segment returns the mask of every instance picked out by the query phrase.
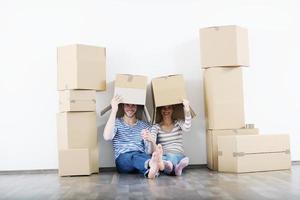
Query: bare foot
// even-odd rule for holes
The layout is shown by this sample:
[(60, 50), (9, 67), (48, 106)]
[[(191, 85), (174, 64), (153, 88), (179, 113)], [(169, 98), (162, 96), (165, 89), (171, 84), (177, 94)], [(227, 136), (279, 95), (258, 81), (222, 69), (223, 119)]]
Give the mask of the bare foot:
[(163, 151), (161, 144), (158, 144), (156, 150), (157, 154), (158, 152), (159, 161), (158, 166), (159, 164), (159, 170), (162, 171), (165, 169), (165, 165), (162, 159)]
[(150, 170), (149, 168), (148, 178), (153, 179), (154, 179), (156, 174), (158, 173), (159, 167), (158, 165), (159, 161), (158, 153), (156, 152), (155, 151), (152, 155), (151, 160), (150, 158), (149, 164)]

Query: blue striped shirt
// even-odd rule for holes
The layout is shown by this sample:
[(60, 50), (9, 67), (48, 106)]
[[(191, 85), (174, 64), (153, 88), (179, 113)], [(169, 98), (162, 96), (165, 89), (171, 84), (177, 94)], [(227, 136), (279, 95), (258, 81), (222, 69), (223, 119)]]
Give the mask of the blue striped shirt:
[(141, 131), (144, 129), (149, 129), (151, 125), (146, 122), (141, 120), (137, 120), (137, 121), (134, 125), (130, 125), (126, 123), (123, 119), (124, 118), (116, 118), (114, 130), (114, 136), (112, 140), (113, 147), (115, 155), (115, 159), (122, 153), (130, 152), (131, 151), (135, 151), (146, 152), (145, 147), (146, 149), (146, 142), (142, 139), (141, 135)]

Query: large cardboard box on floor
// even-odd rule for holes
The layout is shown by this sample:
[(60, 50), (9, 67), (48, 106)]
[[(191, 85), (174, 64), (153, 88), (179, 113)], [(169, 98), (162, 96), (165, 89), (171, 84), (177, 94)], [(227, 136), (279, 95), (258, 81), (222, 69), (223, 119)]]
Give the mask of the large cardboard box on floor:
[[(115, 81), (114, 96), (118, 95), (122, 97), (122, 103), (129, 104), (134, 104), (138, 105), (137, 117), (139, 118), (143, 118), (144, 117), (146, 121), (151, 121), (146, 105), (145, 107), (146, 102), (147, 82), (147, 77), (145, 76), (140, 75), (124, 74), (117, 74), (116, 77)], [(117, 117), (119, 117), (123, 115), (123, 107), (122, 109), (123, 104), (120, 104), (118, 110)], [(101, 115), (105, 114), (107, 111), (111, 109), (111, 106), (108, 106), (101, 111)]]
[(62, 90), (64, 91), (59, 91), (59, 110), (60, 112), (79, 111), (96, 111), (96, 91), (94, 90)]
[[(153, 102), (154, 106), (153, 119), (153, 123), (158, 123), (161, 119), (159, 112), (160, 107), (168, 105), (173, 105), (175, 106), (173, 116), (177, 119), (184, 119), (184, 113), (182, 101), (187, 98), (185, 87), (185, 84), (183, 76), (179, 74), (180, 75), (171, 75), (159, 77), (152, 79), (152, 86)], [(191, 108), (191, 113), (194, 118), (195, 114)]]
[(82, 89), (101, 90), (106, 90), (106, 49), (101, 47), (92, 46), (76, 44), (75, 45), (71, 45), (59, 47), (57, 52), (58, 76), (58, 90)]
[(201, 58), (201, 63), (203, 68), (206, 68), (220, 66), (249, 66), (249, 57), (248, 36), (247, 29), (238, 26), (232, 25), (224, 26), (209, 27), (200, 29), (200, 38), (201, 46), (200, 44)]
[(233, 172), (237, 173), (250, 172), (262, 171), (277, 170), (290, 169), (291, 165), (290, 150), (289, 135), (284, 134), (280, 135), (245, 135), (223, 136), (218, 136), (218, 163), (219, 171), (224, 172)]
[(259, 134), (259, 130), (256, 128), (243, 128), (241, 129), (237, 129), (217, 130), (207, 130), (206, 134), (207, 156), (207, 162), (208, 168), (212, 169), (213, 170), (218, 170), (218, 136), (238, 135), (252, 135)]
[(96, 114), (96, 112), (66, 112), (62, 113), (57, 113), (57, 127), (58, 145), (58, 149), (82, 148), (96, 148), (98, 140), (97, 137)]
[(98, 153), (94, 153), (97, 151), (92, 151), (88, 149), (83, 148), (81, 149), (75, 149), (59, 150), (58, 154), (59, 160), (59, 175), (62, 176), (83, 175), (89, 175), (93, 173), (98, 173), (99, 171), (98, 162), (98, 158), (96, 161), (93, 157), (97, 154), (98, 156)]
[(204, 70), (204, 84), (205, 104), (206, 125), (207, 129), (237, 129), (245, 127), (244, 106), (243, 82), (242, 67), (215, 67)]

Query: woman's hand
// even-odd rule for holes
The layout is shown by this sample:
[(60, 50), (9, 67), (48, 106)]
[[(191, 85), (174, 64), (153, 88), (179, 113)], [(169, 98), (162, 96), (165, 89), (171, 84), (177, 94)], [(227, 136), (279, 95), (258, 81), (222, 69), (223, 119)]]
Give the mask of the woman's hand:
[(183, 99), (183, 102), (182, 102), (184, 106), (184, 110), (187, 112), (191, 111), (190, 110), (190, 104), (188, 100), (187, 99)]
[(147, 141), (154, 143), (155, 143), (155, 141), (154, 137), (153, 137), (148, 129), (143, 129), (141, 133), (142, 138)]

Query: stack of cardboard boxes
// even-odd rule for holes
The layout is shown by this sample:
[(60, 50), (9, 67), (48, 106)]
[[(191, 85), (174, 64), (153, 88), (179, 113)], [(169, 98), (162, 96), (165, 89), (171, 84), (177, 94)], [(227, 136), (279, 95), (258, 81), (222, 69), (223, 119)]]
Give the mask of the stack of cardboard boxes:
[(289, 139), (288, 135), (260, 135), (258, 129), (254, 128), (254, 125), (250, 126), (245, 124), (242, 68), (249, 65), (249, 59), (248, 36), (246, 29), (238, 26), (221, 26), (204, 28), (200, 30), (201, 50), (201, 61), (204, 72), (204, 87), (205, 105), (207, 152), (207, 160), (208, 168), (215, 170), (226, 172), (247, 172), (286, 169), (290, 169), (290, 162)]
[(106, 90), (106, 74), (105, 70), (106, 62), (106, 55), (105, 48), (83, 45), (71, 45), (58, 48), (58, 79), (59, 101), (59, 112), (57, 115), (58, 152), (59, 162), (59, 176), (82, 175), (88, 175), (99, 172), (99, 155), (97, 131), (96, 120), (96, 91), (101, 91)]

